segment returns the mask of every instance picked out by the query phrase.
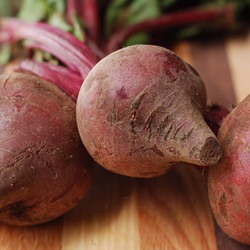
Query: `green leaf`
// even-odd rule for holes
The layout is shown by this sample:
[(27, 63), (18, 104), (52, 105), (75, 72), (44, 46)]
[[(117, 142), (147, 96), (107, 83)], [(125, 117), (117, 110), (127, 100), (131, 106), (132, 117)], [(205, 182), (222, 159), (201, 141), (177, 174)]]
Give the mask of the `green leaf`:
[(129, 25), (132, 25), (139, 22), (157, 17), (161, 14), (160, 6), (158, 0), (119, 0), (117, 1), (113, 0), (108, 6), (105, 16), (105, 24), (106, 34), (109, 36), (115, 28), (121, 29)]
[(114, 27), (116, 26), (119, 19), (121, 20), (125, 13), (126, 15), (127, 11), (127, 6), (128, 6), (130, 1), (128, 0), (113, 0), (108, 4), (107, 9), (105, 15), (105, 31), (107, 36), (109, 36), (111, 33)]
[(198, 25), (192, 25), (185, 28), (183, 28), (177, 31), (176, 35), (176, 39), (179, 40), (187, 39), (195, 36), (200, 34), (202, 30), (202, 25), (196, 24)]
[(10, 5), (9, 7), (9, 2), (8, 2), (5, 0), (0, 0), (0, 15), (3, 16), (8, 16), (11, 14)]
[(73, 29), (72, 34), (81, 41), (84, 41), (84, 33), (82, 25), (78, 17), (76, 16), (74, 16), (73, 19)]
[(160, 15), (161, 13), (161, 11), (159, 7), (158, 2), (157, 0), (137, 0), (132, 2), (129, 10), (130, 10), (128, 18), (126, 23), (127, 25), (131, 25), (142, 21), (151, 19), (156, 17)]
[(56, 13), (55, 13), (49, 17), (48, 22), (50, 24), (55, 27), (59, 28), (65, 31), (71, 31), (72, 27), (66, 22), (62, 16)]
[(0, 0), (0, 16), (13, 16), (16, 12), (17, 11), (19, 10), (21, 5), (22, 5), (23, 0)]
[(31, 0), (24, 0), (23, 5), (22, 5), (18, 15), (19, 18), (26, 21), (31, 21), (31, 22), (35, 21), (39, 21), (45, 18), (46, 18), (48, 9), (47, 1), (45, 0), (35, 0), (37, 1)]
[(63, 13), (65, 12), (66, 4), (66, 0), (47, 0), (47, 3), (50, 8), (53, 12)]
[(11, 55), (11, 45), (5, 44), (3, 45), (1, 45), (0, 48), (0, 65), (4, 65), (9, 62)]
[(147, 44), (149, 42), (150, 38), (148, 34), (144, 33), (139, 33), (135, 35), (134, 35), (128, 39), (125, 43), (125, 47), (126, 46), (137, 44)]

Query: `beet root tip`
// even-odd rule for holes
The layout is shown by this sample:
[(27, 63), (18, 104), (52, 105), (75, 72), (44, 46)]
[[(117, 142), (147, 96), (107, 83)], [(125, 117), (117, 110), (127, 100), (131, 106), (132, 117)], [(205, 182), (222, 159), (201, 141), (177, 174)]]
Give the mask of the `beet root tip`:
[(222, 156), (222, 150), (218, 142), (215, 138), (211, 137), (209, 137), (205, 142), (204, 146), (201, 148), (200, 155), (200, 160), (206, 165), (212, 165), (217, 164), (220, 160)]

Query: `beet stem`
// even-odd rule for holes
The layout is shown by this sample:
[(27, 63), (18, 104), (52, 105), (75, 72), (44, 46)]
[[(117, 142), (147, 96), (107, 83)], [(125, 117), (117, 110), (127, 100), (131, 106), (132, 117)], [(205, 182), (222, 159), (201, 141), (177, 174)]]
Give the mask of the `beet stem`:
[(83, 82), (83, 80), (80, 74), (67, 68), (63, 66), (55, 65), (48, 63), (41, 62), (25, 59), (27, 60), (22, 61), (15, 69), (15, 71), (26, 71), (34, 74), (50, 82), (52, 82), (61, 89), (67, 94), (72, 97), (73, 100), (76, 101), (80, 88)]
[(87, 31), (91, 40), (97, 45), (95, 46), (99, 46), (100, 40), (99, 41), (100, 34), (99, 36), (100, 27), (99, 12), (97, 0), (82, 0), (82, 14), (81, 12), (82, 19), (87, 28)]
[(166, 14), (151, 20), (147, 20), (127, 27), (127, 28), (122, 29), (113, 34), (107, 46), (107, 52), (110, 53), (116, 50), (121, 47), (128, 38), (137, 33), (142, 32), (159, 29), (165, 29), (169, 28), (185, 26), (190, 24), (194, 24), (203, 22), (207, 22), (219, 20), (224, 20), (225, 23), (231, 23), (233, 19), (233, 5), (229, 4), (222, 7), (215, 7), (207, 9), (194, 9), (176, 12), (177, 13)]
[(67, 21), (71, 24), (75, 23), (74, 22), (74, 19), (75, 15), (79, 15), (80, 14), (79, 11), (81, 8), (81, 6), (79, 0), (68, 0), (67, 3), (66, 13)]
[(33, 41), (33, 46), (44, 50), (50, 53), (59, 59), (64, 63), (71, 69), (80, 73), (84, 80), (89, 72), (98, 60), (93, 52), (85, 45), (68, 32), (59, 29), (51, 26), (44, 23), (29, 23), (23, 22), (17, 19), (3, 19), (1, 22), (0, 39), (0, 43), (9, 42), (14, 42), (23, 39), (27, 39)]

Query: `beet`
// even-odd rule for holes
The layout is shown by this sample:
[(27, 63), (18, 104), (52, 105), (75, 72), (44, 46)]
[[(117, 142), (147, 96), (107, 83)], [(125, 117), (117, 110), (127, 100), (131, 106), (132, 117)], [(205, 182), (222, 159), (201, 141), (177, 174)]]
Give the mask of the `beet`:
[(248, 96), (229, 114), (224, 119), (218, 133), (218, 139), (224, 152), (221, 162), (216, 165), (209, 168), (208, 175), (208, 182), (209, 198), (212, 210), (218, 223), (224, 232), (234, 239), (243, 243), (250, 244), (250, 170), (249, 172), (250, 161), (250, 96)]
[(217, 163), (221, 156), (221, 150), (216, 138), (203, 119), (203, 114), (206, 109), (206, 90), (204, 84), (196, 71), (174, 53), (165, 48), (151, 45), (134, 45), (119, 50), (110, 54), (96, 64), (87, 76), (78, 95), (76, 115), (79, 132), (86, 149), (99, 164), (108, 169), (117, 173), (135, 177), (153, 177), (164, 173), (171, 167), (181, 162), (186, 162), (203, 166)]
[(0, 181), (0, 221), (5, 223), (17, 225), (31, 225), (45, 222), (53, 219), (63, 214), (77, 204), (85, 195), (91, 183), (91, 170), (92, 160), (82, 145), (77, 129), (75, 118), (75, 102), (67, 95), (62, 92), (59, 88), (48, 82), (30, 74), (16, 73), (0, 75)]

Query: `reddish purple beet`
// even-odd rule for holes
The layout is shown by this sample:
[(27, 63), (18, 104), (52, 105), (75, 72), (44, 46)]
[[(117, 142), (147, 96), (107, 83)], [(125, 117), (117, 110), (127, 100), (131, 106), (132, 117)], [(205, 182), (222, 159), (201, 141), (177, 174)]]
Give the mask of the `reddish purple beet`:
[(182, 60), (174, 53), (162, 47), (149, 45), (134, 45), (117, 51), (109, 55), (96, 64), (87, 77), (79, 93), (77, 104), (77, 123), (82, 140), (88, 151), (99, 164), (112, 171), (121, 174), (138, 177), (153, 177), (164, 173), (170, 168), (180, 162), (186, 162), (203, 166), (217, 163), (221, 156), (221, 150), (216, 138), (205, 122), (202, 115), (206, 108), (206, 90), (201, 78), (193, 68)]

